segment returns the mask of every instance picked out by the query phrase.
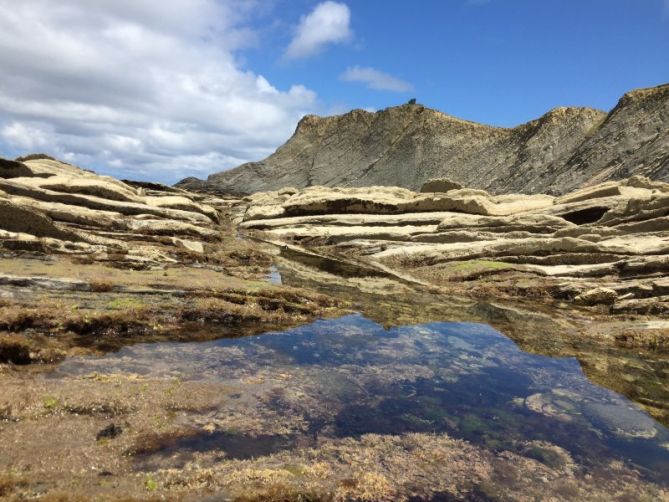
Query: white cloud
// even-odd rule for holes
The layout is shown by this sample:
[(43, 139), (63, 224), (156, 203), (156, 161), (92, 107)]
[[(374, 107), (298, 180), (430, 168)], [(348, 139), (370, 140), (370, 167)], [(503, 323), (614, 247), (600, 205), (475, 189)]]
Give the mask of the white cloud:
[(353, 35), (350, 26), (350, 10), (346, 4), (332, 1), (326, 1), (317, 5), (312, 12), (302, 18), (294, 36), (285, 53), (285, 57), (289, 59), (297, 59), (310, 57), (319, 52), (325, 45), (333, 43), (341, 43), (351, 39)]
[(356, 65), (345, 70), (340, 77), (341, 80), (352, 82), (358, 82), (366, 84), (368, 88), (376, 90), (382, 90), (400, 92), (407, 92), (413, 89), (413, 86), (409, 83), (378, 70), (370, 67), (362, 67)]
[(13, 144), (20, 148), (29, 149), (33, 150), (45, 146), (47, 142), (45, 135), (40, 129), (31, 127), (29, 125), (17, 122), (13, 122), (3, 127), (0, 133), (0, 135), (4, 140)]
[(266, 78), (241, 67), (234, 52), (256, 42), (256, 36), (248, 26), (255, 0), (172, 0), (164, 3), (151, 0), (27, 0), (0, 0), (0, 69), (0, 154), (32, 152), (37, 149), (83, 166), (112, 168), (108, 171), (120, 176), (174, 181), (190, 175), (200, 176), (268, 155), (291, 134), (298, 119), (316, 108), (316, 94), (298, 84), (287, 90), (276, 89)]

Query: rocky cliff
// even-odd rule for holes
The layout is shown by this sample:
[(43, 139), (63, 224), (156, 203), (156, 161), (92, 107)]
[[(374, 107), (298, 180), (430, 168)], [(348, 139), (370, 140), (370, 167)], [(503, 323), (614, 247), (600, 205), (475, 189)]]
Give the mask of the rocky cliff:
[(206, 181), (189, 178), (178, 184), (185, 188), (244, 194), (290, 186), (300, 188), (319, 185), (353, 187), (381, 185), (418, 189), (428, 179), (444, 177), (461, 184), (499, 194), (512, 192), (561, 194), (580, 187), (608, 180), (622, 179), (637, 174), (669, 182), (669, 85), (633, 91), (625, 95), (610, 113), (587, 108), (556, 108), (538, 119), (514, 128), (497, 128), (462, 120), (416, 104), (408, 104), (372, 113), (356, 109), (344, 115), (329, 117), (306, 116), (299, 123), (293, 136), (267, 159), (242, 165), (234, 169), (211, 175)]

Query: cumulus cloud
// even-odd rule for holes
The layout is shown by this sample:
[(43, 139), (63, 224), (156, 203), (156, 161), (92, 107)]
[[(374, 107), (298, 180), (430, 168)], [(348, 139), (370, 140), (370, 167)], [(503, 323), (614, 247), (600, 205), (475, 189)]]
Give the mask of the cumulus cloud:
[(362, 67), (356, 65), (345, 70), (339, 78), (344, 81), (364, 83), (368, 88), (376, 90), (381, 90), (399, 92), (407, 92), (413, 89), (413, 86), (409, 83), (378, 70), (370, 67)]
[(0, 65), (3, 77), (0, 81), (0, 153), (7, 155), (41, 150), (80, 165), (101, 168), (120, 176), (175, 181), (188, 175), (203, 175), (268, 155), (290, 135), (298, 118), (316, 108), (316, 94), (300, 84), (284, 90), (276, 89), (267, 79), (244, 68), (235, 57), (236, 51), (257, 42), (249, 20), (255, 0), (172, 0), (164, 3), (151, 0), (29, 0), (0, 0)]
[(326, 1), (317, 5), (312, 12), (302, 18), (294, 36), (285, 53), (286, 58), (291, 59), (307, 58), (316, 54), (327, 44), (344, 42), (351, 39), (353, 35), (350, 26), (350, 10), (346, 4), (332, 1)]

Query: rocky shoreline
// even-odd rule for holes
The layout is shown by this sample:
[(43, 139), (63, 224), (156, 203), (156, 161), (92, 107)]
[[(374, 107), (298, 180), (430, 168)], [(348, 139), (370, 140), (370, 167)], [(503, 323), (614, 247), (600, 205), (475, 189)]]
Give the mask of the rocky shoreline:
[[(265, 280), (272, 259), (267, 253), (237, 238), (226, 216), (231, 201), (219, 198), (205, 198), (159, 185), (143, 188), (89, 172), (44, 156), (34, 156), (22, 162), (3, 160), (0, 164), (0, 334), (0, 363), (56, 362), (71, 352), (116, 350), (125, 344), (149, 341), (194, 339), (198, 337), (262, 331), (270, 326), (290, 326), (337, 310), (337, 301), (304, 291), (274, 287)], [(220, 334), (192, 335), (194, 324), (220, 325)]]
[[(97, 500), (194, 499), (225, 493), (230, 500), (426, 500), (444, 497), (483, 499), (491, 494), (539, 496), (548, 482), (566, 497), (643, 494), (653, 500), (669, 499), (666, 489), (621, 462), (594, 469), (550, 441), (514, 441), (493, 448), (454, 437), (448, 433), (366, 434), (349, 437), (315, 437), (305, 422), (326, 413), (315, 397), (319, 390), (299, 375), (313, 375), (306, 369), (276, 372), (230, 348), (230, 360), (242, 373), (237, 382), (215, 382), (123, 373), (58, 374), (62, 360), (112, 355), (146, 342), (197, 342), (238, 337), (280, 330), (357, 311), (386, 329), (445, 321), (484, 323), (495, 327), (528, 353), (577, 359), (587, 378), (630, 399), (661, 424), (669, 425), (666, 354), (669, 349), (666, 272), (669, 262), (669, 185), (638, 177), (594, 186), (563, 196), (496, 196), (468, 188), (419, 193), (397, 188), (287, 189), (239, 198), (194, 193), (155, 184), (121, 182), (42, 156), (0, 164), (0, 498), (58, 500), (95, 496)], [(250, 458), (228, 458), (219, 450), (196, 452), (183, 461), (178, 451), (155, 465), (143, 460), (183, 442), (230, 440), (262, 445), (278, 439), (292, 446)], [(542, 394), (526, 402), (530, 411), (552, 417), (559, 403)], [(369, 371), (364, 378), (405, 378), (415, 383), (421, 378), (399, 363), (379, 376)], [(454, 426), (457, 432), (487, 425), (466, 416)], [(279, 402), (289, 407), (283, 414), (268, 413)], [(249, 405), (248, 399), (263, 403), (263, 412)], [(326, 389), (340, 384), (326, 381)]]
[(456, 294), (546, 299), (605, 310), (607, 314), (636, 314), (663, 317), (668, 305), (666, 274), (669, 263), (669, 185), (637, 176), (620, 182), (608, 182), (582, 189), (561, 197), (513, 195), (493, 196), (481, 190), (455, 189), (441, 193), (417, 193), (398, 188), (378, 187), (359, 189), (313, 187), (301, 191), (290, 189), (253, 195), (245, 199), (248, 205), (240, 216), (240, 228), (250, 232), (260, 232), (265, 239), (298, 246), (320, 254), (351, 260), (377, 270), (392, 270)]

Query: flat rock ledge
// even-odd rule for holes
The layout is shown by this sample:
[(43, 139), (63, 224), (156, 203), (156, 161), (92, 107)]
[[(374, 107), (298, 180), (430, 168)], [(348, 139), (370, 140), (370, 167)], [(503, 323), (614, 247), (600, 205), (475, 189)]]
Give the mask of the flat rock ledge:
[(225, 211), (228, 201), (211, 197), (204, 197), (181, 190), (154, 184), (123, 182), (108, 176), (103, 176), (42, 155), (34, 155), (19, 161), (0, 159), (0, 249), (15, 252), (29, 252), (77, 255), (98, 261), (123, 262), (130, 266), (144, 267), (156, 264), (177, 263), (190, 256), (196, 257), (206, 255), (208, 248), (221, 240), (219, 224), (221, 211)]
[(343, 188), (310, 187), (302, 190), (290, 189), (259, 193), (246, 197), (237, 218), (240, 228), (248, 232), (262, 232), (266, 238), (307, 247), (324, 254), (337, 255), (410, 273), (418, 279), (453, 289), (480, 286), (496, 286), (512, 295), (546, 295), (561, 301), (572, 301), (583, 306), (602, 306), (617, 312), (657, 315), (669, 313), (669, 184), (635, 176), (625, 180), (589, 186), (562, 196), (509, 194), (495, 196), (481, 190), (445, 187), (448, 191), (415, 192), (395, 187)]

